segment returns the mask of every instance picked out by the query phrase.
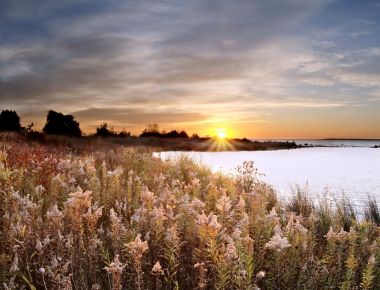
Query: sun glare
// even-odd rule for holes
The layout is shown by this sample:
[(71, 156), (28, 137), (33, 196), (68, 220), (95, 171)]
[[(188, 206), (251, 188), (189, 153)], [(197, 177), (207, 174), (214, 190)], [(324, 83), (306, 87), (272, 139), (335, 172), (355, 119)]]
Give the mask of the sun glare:
[(226, 137), (226, 133), (225, 129), (217, 129), (216, 132), (216, 136), (220, 139), (225, 139)]

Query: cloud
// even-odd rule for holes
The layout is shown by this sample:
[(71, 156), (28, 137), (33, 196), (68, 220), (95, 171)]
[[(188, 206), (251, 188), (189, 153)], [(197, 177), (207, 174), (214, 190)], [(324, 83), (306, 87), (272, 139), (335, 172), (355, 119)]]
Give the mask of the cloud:
[[(75, 114), (86, 127), (104, 119), (118, 124), (167, 123), (193, 123), (224, 119), (234, 122), (250, 119), (269, 122), (273, 113), (282, 108), (286, 113), (293, 109), (305, 110), (340, 109), (365, 104), (371, 93), (379, 90), (379, 42), (370, 39), (378, 27), (378, 22), (361, 16), (335, 25), (323, 26), (331, 20), (324, 15), (342, 13), (335, 8), (335, 1), (272, 0), (268, 1), (223, 1), (219, 0), (185, 1), (83, 1), (5, 1), (0, 12), (0, 106), (15, 108), (29, 119), (40, 118), (49, 109)], [(362, 48), (353, 43), (346, 45), (347, 38), (367, 30), (370, 34), (360, 34)]]
[(183, 124), (181, 123), (198, 122), (207, 119), (207, 115), (201, 113), (179, 112), (154, 112), (123, 108), (89, 108), (84, 110), (73, 112), (77, 119), (83, 122), (99, 123), (104, 122), (114, 122), (118, 124), (132, 124), (145, 125), (151, 123), (167, 124), (174, 123)]

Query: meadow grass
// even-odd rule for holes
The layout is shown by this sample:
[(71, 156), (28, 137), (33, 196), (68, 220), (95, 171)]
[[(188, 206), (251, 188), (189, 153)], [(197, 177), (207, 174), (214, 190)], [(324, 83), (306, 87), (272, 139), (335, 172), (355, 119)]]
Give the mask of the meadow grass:
[(380, 263), (379, 212), (375, 201), (370, 198), (362, 218), (358, 218), (348, 202), (333, 203), (322, 199), (316, 203), (300, 190), (287, 202), (281, 201), (270, 186), (260, 181), (252, 163), (246, 162), (239, 169), (237, 178), (216, 174), (184, 157), (176, 161), (162, 161), (143, 149), (127, 149), (117, 145), (107, 146), (100, 144), (78, 144), (71, 146), (61, 143), (45, 145), (7, 136), (0, 143), (0, 288), (6, 289), (252, 289), (380, 289)]

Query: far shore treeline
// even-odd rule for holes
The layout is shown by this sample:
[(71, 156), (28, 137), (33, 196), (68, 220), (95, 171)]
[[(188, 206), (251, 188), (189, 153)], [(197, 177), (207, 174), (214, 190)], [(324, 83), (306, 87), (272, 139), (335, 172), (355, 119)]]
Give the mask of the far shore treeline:
[(46, 122), (41, 132), (33, 129), (34, 123), (22, 127), (20, 118), (15, 110), (3, 110), (0, 114), (0, 132), (17, 132), (21, 136), (38, 141), (51, 143), (66, 144), (71, 143), (75, 148), (78, 142), (88, 142), (89, 146), (94, 146), (94, 138), (97, 140), (103, 140), (109, 144), (117, 144), (125, 146), (140, 147), (147, 147), (162, 151), (247, 151), (266, 150), (291, 149), (303, 147), (302, 145), (298, 145), (294, 142), (284, 141), (255, 141), (244, 138), (240, 139), (236, 138), (227, 139), (223, 140), (216, 137), (201, 137), (197, 134), (189, 135), (183, 130), (172, 130), (168, 132), (160, 130), (158, 124), (148, 124), (146, 128), (138, 135), (133, 135), (128, 131), (124, 130), (120, 131), (115, 130), (106, 123), (103, 123), (98, 126), (95, 133), (87, 135), (81, 130), (80, 125), (72, 115), (66, 115), (52, 110), (48, 111)]
[[(80, 137), (85, 135), (81, 129), (79, 124), (72, 115), (66, 115), (52, 110), (48, 111), (46, 122), (41, 132), (33, 130), (34, 123), (26, 126), (21, 126), (21, 120), (16, 111), (12, 110), (2, 110), (0, 114), (0, 131), (12, 131), (22, 133), (26, 135), (37, 137), (39, 135), (61, 135), (73, 137)], [(102, 123), (96, 128), (96, 132), (90, 135), (105, 137), (145, 137), (168, 138), (190, 138), (189, 135), (183, 130), (180, 131), (172, 130), (168, 132), (159, 130), (159, 125), (155, 123), (153, 124), (148, 124), (146, 129), (138, 136), (133, 136), (130, 132), (125, 130), (117, 131), (112, 128), (114, 127), (109, 127), (107, 123)], [(193, 134), (191, 138), (199, 138), (198, 134)]]

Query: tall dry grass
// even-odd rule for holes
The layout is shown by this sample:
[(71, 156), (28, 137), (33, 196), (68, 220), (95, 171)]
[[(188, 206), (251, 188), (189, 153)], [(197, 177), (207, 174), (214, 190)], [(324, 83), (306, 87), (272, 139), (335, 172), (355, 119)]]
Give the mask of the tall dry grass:
[(148, 152), (129, 150), (118, 147), (85, 146), (45, 145), (8, 139), (1, 142), (0, 161), (0, 282), (2, 289), (258, 289), (380, 289), (380, 247), (378, 210), (375, 201), (369, 202), (363, 219), (356, 218), (349, 205), (332, 204), (323, 199), (315, 203), (300, 191), (287, 203), (278, 200), (272, 188), (258, 180), (257, 172), (251, 163), (246, 163), (239, 169), (240, 175), (234, 178), (212, 173), (207, 168), (194, 164), (191, 160), (183, 158), (176, 162), (164, 162), (154, 157)]

